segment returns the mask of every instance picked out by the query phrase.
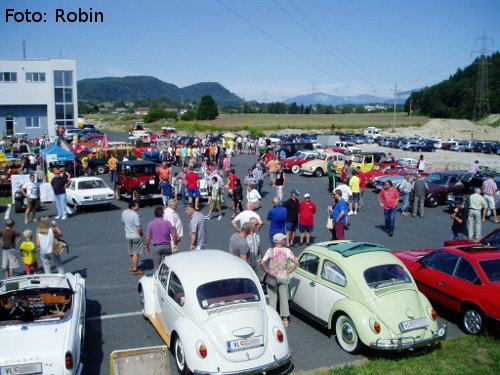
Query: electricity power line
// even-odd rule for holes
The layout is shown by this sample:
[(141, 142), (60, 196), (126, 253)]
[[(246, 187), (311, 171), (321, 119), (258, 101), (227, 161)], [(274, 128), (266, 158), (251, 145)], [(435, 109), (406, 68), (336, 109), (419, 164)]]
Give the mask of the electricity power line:
[(476, 44), (479, 40), (481, 43), (481, 49), (472, 52), (480, 54), (480, 60), (477, 64), (479, 65), (479, 71), (477, 84), (476, 89), (476, 100), (474, 110), (474, 117), (477, 119), (481, 118), (489, 114), (490, 112), (488, 89), (488, 65), (492, 65), (486, 60), (486, 55), (491, 52), (487, 47), (488, 43), (493, 44), (493, 39), (485, 35), (485, 31), (483, 29), (483, 35), (475, 39)]

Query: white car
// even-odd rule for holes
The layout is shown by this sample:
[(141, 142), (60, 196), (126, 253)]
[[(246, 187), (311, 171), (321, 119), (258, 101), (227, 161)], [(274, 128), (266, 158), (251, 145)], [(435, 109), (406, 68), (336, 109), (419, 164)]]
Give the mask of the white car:
[(108, 208), (114, 199), (114, 193), (112, 189), (110, 189), (102, 179), (97, 177), (79, 177), (71, 179), (71, 183), (66, 190), (66, 196), (68, 204), (72, 205), (76, 213), (84, 206), (106, 205)]
[(63, 374), (67, 375), (78, 374), (82, 372), (81, 354), (84, 335), (86, 306), (85, 301), (85, 280), (78, 274), (65, 273), (67, 274), (44, 274), (20, 276), (6, 279), (0, 282), (0, 374)]
[(226, 252), (217, 250), (204, 250), (202, 251), (177, 253), (164, 259), (158, 270), (152, 275), (142, 277), (139, 281), (138, 290), (141, 295), (144, 317), (150, 320), (166, 344), (172, 349), (179, 374), (183, 375), (189, 372), (196, 374), (226, 374), (263, 373), (271, 371), (276, 375), (291, 372), (291, 356), (286, 333), (278, 313), (266, 304), (265, 296), (258, 278), (248, 264), (237, 257)]

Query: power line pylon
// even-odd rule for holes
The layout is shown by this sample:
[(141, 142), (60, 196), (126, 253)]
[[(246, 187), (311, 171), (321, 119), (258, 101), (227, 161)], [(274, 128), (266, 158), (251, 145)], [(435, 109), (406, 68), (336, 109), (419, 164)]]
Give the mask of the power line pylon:
[(481, 49), (472, 52), (479, 54), (480, 58), (478, 62), (478, 76), (476, 90), (476, 97), (474, 111), (473, 115), (475, 119), (479, 119), (490, 114), (489, 98), (488, 91), (488, 65), (492, 65), (487, 61), (486, 55), (491, 52), (487, 47), (488, 43), (493, 44), (493, 39), (485, 35), (485, 31), (483, 29), (483, 36), (476, 38), (475, 42), (481, 41)]

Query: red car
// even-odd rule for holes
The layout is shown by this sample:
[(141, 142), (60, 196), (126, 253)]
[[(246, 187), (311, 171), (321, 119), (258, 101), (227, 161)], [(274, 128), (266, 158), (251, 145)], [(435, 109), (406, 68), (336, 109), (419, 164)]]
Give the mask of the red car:
[[(500, 228), (497, 228), (479, 241), (481, 244), (495, 247), (500, 248)], [(476, 244), (477, 242), (473, 240), (467, 239), (462, 240), (447, 240), (444, 242), (444, 246), (455, 246), (471, 244)]]
[(396, 162), (391, 162), (389, 163), (376, 163), (370, 171), (365, 173), (366, 183), (371, 185), (373, 182), (373, 178), (384, 175), (392, 175), (399, 174), (402, 170), (406, 168), (406, 166), (400, 163)]
[(315, 151), (311, 151), (303, 150), (299, 151), (293, 156), (285, 159), (280, 162), (281, 165), (285, 171), (291, 171), (295, 174), (299, 174), (301, 165), (309, 161), (316, 159), (319, 154)]
[(498, 247), (481, 244), (445, 247), (436, 249), (425, 249), (393, 252), (407, 267), (415, 280), (420, 291), (426, 295), (433, 302), (460, 314), (460, 323), (466, 333), (476, 335), (486, 330), (488, 324), (498, 327), (500, 322), (500, 251)]

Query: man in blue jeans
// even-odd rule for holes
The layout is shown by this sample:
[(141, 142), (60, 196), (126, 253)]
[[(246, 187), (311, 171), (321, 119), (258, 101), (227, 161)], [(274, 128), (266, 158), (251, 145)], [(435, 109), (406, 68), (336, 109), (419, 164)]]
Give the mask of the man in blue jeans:
[(64, 221), (67, 217), (67, 204), (65, 190), (69, 186), (71, 182), (69, 178), (70, 177), (67, 173), (63, 173), (58, 169), (54, 170), (55, 177), (52, 179), (51, 184), (54, 192), (58, 213), (55, 218), (57, 219), (61, 218)]
[(379, 204), (383, 207), (384, 211), (385, 225), (385, 230), (389, 236), (393, 236), (395, 227), (395, 217), (396, 209), (399, 199), (399, 193), (397, 189), (393, 187), (392, 181), (388, 180), (385, 184), (384, 188), (379, 192), (378, 198)]

